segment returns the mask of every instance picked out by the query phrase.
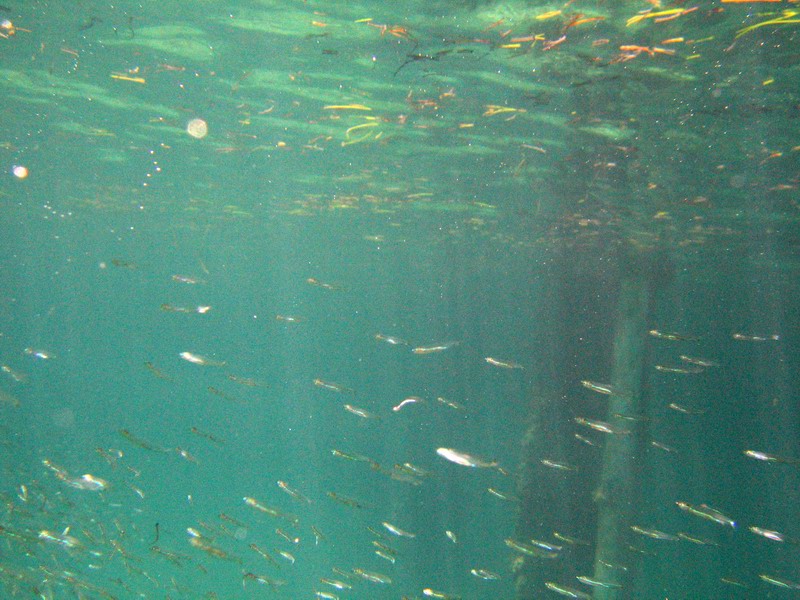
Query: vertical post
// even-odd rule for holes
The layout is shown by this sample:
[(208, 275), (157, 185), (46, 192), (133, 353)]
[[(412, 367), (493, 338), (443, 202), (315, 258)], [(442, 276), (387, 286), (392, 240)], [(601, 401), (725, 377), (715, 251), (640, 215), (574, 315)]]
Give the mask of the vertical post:
[[(608, 434), (604, 450), (603, 465), (598, 487), (594, 494), (598, 515), (598, 523), (594, 572), (598, 580), (618, 584), (624, 584), (625, 572), (621, 567), (625, 565), (627, 552), (625, 541), (636, 501), (636, 489), (634, 483), (634, 463), (638, 445), (638, 437), (629, 422), (613, 417), (614, 414), (631, 415), (640, 414), (647, 310), (649, 302), (649, 288), (647, 276), (637, 269), (622, 280), (618, 304), (618, 315), (614, 333), (612, 385), (614, 390), (609, 399), (609, 421), (620, 432)], [(594, 593), (595, 600), (612, 600), (629, 595), (629, 591), (613, 588), (596, 587)]]
[[(542, 330), (536, 333), (540, 354), (532, 386), (527, 428), (522, 443), (517, 485), (519, 500), (515, 539), (524, 543), (532, 538), (546, 539), (551, 531), (570, 531), (578, 516), (572, 503), (564, 500), (573, 497), (575, 479), (560, 472), (542, 466), (540, 459), (545, 458), (562, 459), (571, 463), (569, 436), (564, 432), (569, 423), (570, 413), (564, 399), (568, 395), (569, 383), (580, 376), (570, 370), (574, 368), (569, 341), (578, 336), (565, 324), (574, 325), (576, 320), (570, 320), (565, 313), (568, 305), (563, 298), (575, 301), (576, 293), (566, 289), (569, 278), (562, 278), (569, 268), (570, 260), (556, 265), (548, 275), (550, 285), (546, 286), (539, 300), (538, 313)], [(544, 560), (522, 554), (513, 557), (512, 568), (514, 575), (516, 600), (530, 600), (541, 597), (545, 581), (564, 579), (568, 566), (561, 560)]]

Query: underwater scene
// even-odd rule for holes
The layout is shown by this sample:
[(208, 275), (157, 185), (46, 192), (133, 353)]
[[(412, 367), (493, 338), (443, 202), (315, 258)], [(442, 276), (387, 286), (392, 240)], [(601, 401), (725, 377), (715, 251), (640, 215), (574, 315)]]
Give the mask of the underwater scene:
[(167, 0), (147, 2), (0, 0), (0, 599), (557, 600), (711, 600), (800, 598), (800, 4), (795, 0), (338, 1), (308, 0)]

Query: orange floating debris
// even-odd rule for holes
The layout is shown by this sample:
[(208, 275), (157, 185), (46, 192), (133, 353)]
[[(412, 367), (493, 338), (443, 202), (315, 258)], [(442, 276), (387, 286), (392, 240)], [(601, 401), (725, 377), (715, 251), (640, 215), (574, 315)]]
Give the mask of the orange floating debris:
[(497, 27), (503, 23), (505, 19), (501, 18), (488, 26), (483, 30), (485, 32)]
[(116, 80), (127, 81), (136, 83), (145, 84), (146, 80), (141, 77), (133, 77), (125, 75), (117, 74), (111, 74), (111, 78)]
[(360, 104), (349, 104), (347, 105), (327, 105), (322, 108), (325, 110), (352, 110), (371, 111), (372, 109), (364, 105)]
[(545, 20), (553, 18), (562, 14), (562, 10), (553, 10), (540, 14), (535, 17), (536, 20)]
[(510, 40), (511, 43), (522, 43), (533, 42), (539, 40), (544, 40), (544, 36), (541, 34), (536, 35), (532, 35), (521, 37), (512, 37)]
[(496, 105), (486, 105), (486, 110), (483, 114), (483, 116), (492, 116), (497, 114), (510, 113), (522, 112), (526, 112), (526, 109), (521, 109), (515, 108)]

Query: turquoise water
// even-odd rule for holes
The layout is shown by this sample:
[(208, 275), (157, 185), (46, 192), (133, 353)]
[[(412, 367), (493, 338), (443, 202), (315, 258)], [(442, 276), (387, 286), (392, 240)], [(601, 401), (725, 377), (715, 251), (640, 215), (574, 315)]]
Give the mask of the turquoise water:
[[(253, 2), (74, 3), (26, 2), (0, 7), (0, 94), (0, 203), (4, 233), (0, 239), (0, 460), (0, 589), (9, 598), (563, 598), (791, 598), (800, 587), (798, 512), (798, 121), (797, 26), (791, 3), (640, 4), (484, 2), (333, 3)], [(186, 129), (193, 118), (205, 121), (208, 135), (193, 137)]]

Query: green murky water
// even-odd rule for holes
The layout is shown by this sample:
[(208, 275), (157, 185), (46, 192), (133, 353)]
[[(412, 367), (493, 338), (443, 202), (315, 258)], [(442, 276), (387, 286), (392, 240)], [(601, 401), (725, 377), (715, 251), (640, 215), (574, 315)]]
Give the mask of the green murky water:
[[(0, 8), (0, 204), (3, 232), (0, 242), (0, 460), (0, 589), (9, 598), (580, 598), (788, 598), (798, 592), (798, 352), (799, 21), (794, 3), (681, 3), (341, 2), (226, 2), (97, 3), (10, 2)], [(194, 138), (186, 129), (194, 118), (207, 123), (207, 135)]]

